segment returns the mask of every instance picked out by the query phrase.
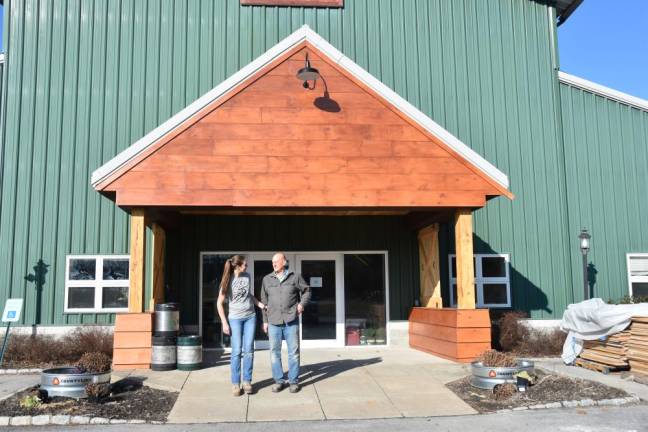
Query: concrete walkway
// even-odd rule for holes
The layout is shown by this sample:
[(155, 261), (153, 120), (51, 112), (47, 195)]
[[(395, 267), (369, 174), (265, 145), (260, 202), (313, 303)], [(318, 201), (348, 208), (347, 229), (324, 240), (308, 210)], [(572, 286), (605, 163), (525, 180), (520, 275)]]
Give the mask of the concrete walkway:
[[(278, 394), (271, 393), (270, 355), (268, 351), (257, 351), (255, 358), (254, 381), (255, 393), (250, 396), (232, 397), (229, 370), (229, 357), (226, 353), (209, 360), (216, 365), (191, 373), (175, 371), (169, 372), (133, 371), (129, 375), (142, 377), (148, 386), (181, 391), (178, 399), (168, 418), (169, 423), (242, 422), (251, 421), (276, 421), (421, 417), (475, 414), (474, 410), (445, 387), (444, 383), (467, 375), (467, 367), (404, 347), (379, 349), (302, 350), (301, 391), (292, 395), (286, 390)], [(283, 367), (288, 367), (286, 358)]]
[(40, 383), (40, 374), (28, 374), (6, 375), (7, 374), (0, 376), (0, 400), (8, 398), (17, 392)]

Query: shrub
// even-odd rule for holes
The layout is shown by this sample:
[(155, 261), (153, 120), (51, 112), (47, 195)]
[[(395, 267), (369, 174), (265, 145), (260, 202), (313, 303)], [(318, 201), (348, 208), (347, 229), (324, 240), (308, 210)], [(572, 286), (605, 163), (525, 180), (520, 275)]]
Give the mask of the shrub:
[(561, 354), (566, 335), (558, 329), (547, 330), (530, 328), (521, 321), (521, 320), (527, 317), (523, 312), (505, 312), (495, 325), (499, 327), (499, 345), (503, 351), (526, 356), (554, 356)]
[(102, 384), (88, 383), (85, 387), (85, 391), (90, 401), (97, 402), (106, 397), (109, 396), (111, 387), (110, 384)]
[(506, 353), (501, 352), (494, 350), (487, 350), (481, 354), (478, 360), (485, 366), (490, 367), (512, 367), (517, 365), (517, 359), (513, 355)]
[(49, 335), (39, 335), (11, 334), (4, 359), (4, 367), (42, 367), (53, 365), (71, 364), (75, 362), (86, 352), (101, 352), (112, 358), (112, 347), (113, 341), (111, 332), (95, 326), (90, 326), (78, 328), (59, 338)]
[(20, 406), (23, 408), (35, 408), (39, 407), (42, 403), (41, 399), (36, 395), (27, 395), (20, 400)]
[(510, 398), (516, 393), (517, 389), (515, 385), (510, 383), (505, 383), (507, 384), (503, 384), (495, 386), (493, 390), (493, 398), (496, 400), (505, 400)]
[(109, 371), (111, 367), (111, 359), (106, 354), (99, 352), (89, 352), (84, 354), (83, 354), (76, 364), (76, 367), (80, 370), (84, 372), (95, 373), (103, 373)]

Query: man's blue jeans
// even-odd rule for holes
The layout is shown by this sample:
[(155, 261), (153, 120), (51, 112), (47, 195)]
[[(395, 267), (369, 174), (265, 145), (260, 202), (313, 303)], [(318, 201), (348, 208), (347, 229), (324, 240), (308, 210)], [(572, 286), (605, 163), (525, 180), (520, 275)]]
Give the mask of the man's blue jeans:
[(288, 352), (288, 382), (291, 384), (298, 384), (300, 362), (299, 339), (299, 320), (297, 319), (286, 324), (278, 325), (269, 324), (268, 332), (271, 352), (271, 366), (273, 378), (276, 383), (285, 383), (281, 356), (282, 339), (286, 340)]
[(229, 323), (231, 331), (231, 378), (232, 384), (239, 385), (241, 382), (241, 355), (243, 358), (243, 382), (251, 382), (252, 378), (254, 354), (254, 341), (256, 325), (256, 315), (253, 314), (248, 317), (240, 319), (229, 319)]

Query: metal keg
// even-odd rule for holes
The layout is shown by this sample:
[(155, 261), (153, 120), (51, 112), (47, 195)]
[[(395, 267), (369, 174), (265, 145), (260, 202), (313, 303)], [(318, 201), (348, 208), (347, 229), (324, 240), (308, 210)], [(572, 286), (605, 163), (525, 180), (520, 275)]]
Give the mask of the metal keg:
[(50, 397), (58, 396), (74, 398), (82, 398), (87, 397), (85, 390), (85, 385), (91, 383), (109, 385), (111, 377), (111, 371), (103, 373), (83, 373), (74, 367), (61, 367), (57, 368), (47, 369), (42, 371), (41, 376), (40, 392), (45, 393), (43, 396)]
[(178, 336), (177, 353), (177, 366), (178, 370), (190, 371), (200, 369), (202, 365), (202, 341), (199, 335)]
[(519, 360), (517, 366), (513, 367), (491, 367), (485, 366), (479, 361), (472, 362), (471, 366), (472, 372), (470, 383), (475, 387), (483, 389), (492, 389), (497, 385), (508, 383), (516, 383), (516, 379), (514, 375), (522, 371), (526, 371), (530, 374), (534, 374), (534, 362), (526, 360)]
[(167, 371), (176, 369), (176, 348), (177, 338), (174, 336), (153, 336), (152, 340), (151, 369), (155, 371)]
[(179, 329), (179, 310), (178, 303), (164, 303), (155, 305), (154, 324), (154, 335), (159, 336), (177, 336)]

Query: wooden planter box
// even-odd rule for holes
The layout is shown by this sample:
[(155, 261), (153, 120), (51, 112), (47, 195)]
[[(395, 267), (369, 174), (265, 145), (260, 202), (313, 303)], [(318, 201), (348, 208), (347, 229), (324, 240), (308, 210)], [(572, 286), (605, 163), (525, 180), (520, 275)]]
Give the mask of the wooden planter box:
[(117, 314), (115, 323), (114, 334), (113, 357), (113, 370), (140, 369), (149, 369), (151, 360), (151, 340), (153, 325), (153, 313), (127, 313), (125, 314)]
[(467, 363), (472, 361), (484, 351), (491, 348), (491, 330), (489, 309), (472, 309), (432, 308), (414, 307), (411, 312), (409, 319), (409, 343), (410, 347), (436, 355), (450, 360)]

